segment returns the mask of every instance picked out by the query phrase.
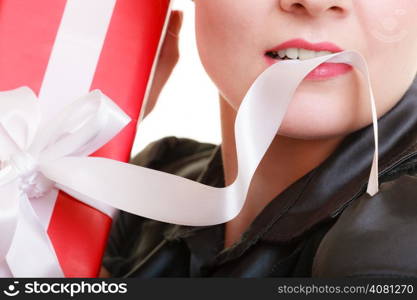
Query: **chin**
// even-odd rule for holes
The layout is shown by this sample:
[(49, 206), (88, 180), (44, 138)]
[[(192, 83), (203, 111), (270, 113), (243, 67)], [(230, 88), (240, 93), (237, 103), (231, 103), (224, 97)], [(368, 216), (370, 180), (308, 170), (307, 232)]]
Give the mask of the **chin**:
[[(347, 124), (338, 122), (333, 124), (330, 121), (326, 124), (322, 124), (318, 123), (313, 120), (309, 121), (310, 120), (306, 119), (302, 122), (298, 121), (289, 122), (284, 119), (283, 123), (282, 123), (277, 135), (295, 139), (310, 140), (326, 140), (336, 138), (342, 138), (361, 128), (358, 126), (352, 126), (352, 124)], [(316, 124), (313, 126), (310, 124)]]
[(339, 93), (323, 96), (323, 93), (298, 93), (290, 104), (287, 111), (280, 128), (278, 134), (292, 138), (311, 140), (338, 138), (343, 137), (371, 123), (371, 115), (366, 109), (367, 103), (358, 106), (358, 102), (350, 100), (355, 97), (343, 95), (341, 97)]

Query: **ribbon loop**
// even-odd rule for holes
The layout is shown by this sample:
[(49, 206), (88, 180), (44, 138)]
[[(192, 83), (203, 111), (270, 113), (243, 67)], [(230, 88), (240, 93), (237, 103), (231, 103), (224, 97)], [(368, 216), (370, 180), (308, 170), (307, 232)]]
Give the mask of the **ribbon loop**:
[[(3, 132), (0, 136), (2, 140), (7, 139), (12, 139), (15, 145), (22, 149), (26, 149), (33, 141), (39, 127), (41, 119), (41, 114), (39, 104), (38, 106), (36, 97), (33, 91), (27, 87), (22, 87), (17, 89), (9, 91), (0, 92), (0, 123)], [(4, 133), (7, 133), (8, 137), (4, 137)], [(2, 158), (8, 155), (3, 153)], [(0, 149), (1, 153), (5, 149)]]

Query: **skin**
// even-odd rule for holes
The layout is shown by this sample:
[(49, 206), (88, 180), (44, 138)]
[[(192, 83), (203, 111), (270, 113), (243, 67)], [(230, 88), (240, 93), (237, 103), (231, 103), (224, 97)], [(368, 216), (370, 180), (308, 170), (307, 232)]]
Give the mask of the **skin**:
[[(264, 52), (289, 39), (302, 38), (313, 43), (325, 41), (331, 42), (346, 50), (356, 50), (364, 56), (368, 64), (379, 117), (385, 114), (398, 102), (409, 87), (417, 72), (417, 0), (261, 0), (195, 0), (197, 46), (205, 70), (219, 90), (222, 133), (222, 154), (226, 186), (233, 182), (237, 173), (233, 126), (238, 108), (247, 91), (255, 79), (269, 66), (264, 57)], [(237, 217), (226, 223), (224, 248), (232, 246), (269, 202), (295, 181), (320, 164), (330, 155), (347, 135), (372, 123), (369, 102), (365, 97), (361, 75), (354, 71), (328, 80), (304, 81), (299, 87), (283, 121), (279, 132), (255, 174), (244, 207)], [(170, 20), (145, 115), (152, 110), (163, 87), (179, 58), (178, 38), (182, 17), (181, 12), (174, 11)]]

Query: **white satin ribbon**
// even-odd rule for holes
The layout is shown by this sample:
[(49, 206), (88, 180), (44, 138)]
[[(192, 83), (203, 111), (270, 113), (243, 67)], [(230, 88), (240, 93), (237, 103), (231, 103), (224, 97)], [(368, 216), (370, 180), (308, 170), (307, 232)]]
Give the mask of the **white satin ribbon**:
[[(44, 166), (52, 166), (58, 158), (74, 156), (86, 156), (94, 152), (108, 142), (123, 128), (130, 122), (130, 118), (109, 99), (98, 91), (94, 91), (69, 105), (52, 118), (47, 118), (48, 122), (42, 122), (45, 118), (41, 113), (40, 104), (33, 92), (28, 87), (0, 93), (0, 157), (2, 164), (0, 172), (0, 226), (2, 234), (0, 241), (0, 262), (5, 259), (14, 277), (32, 276), (51, 277), (62, 277), (63, 275), (54, 250), (44, 226), (32, 206), (32, 202), (41, 201), (52, 189), (56, 189), (55, 183), (45, 176), (43, 170)], [(69, 169), (59, 171), (65, 173), (73, 172)]]
[[(102, 158), (80, 157), (62, 157), (51, 163), (44, 164), (42, 170), (45, 176), (57, 183), (59, 188), (71, 194), (77, 193), (79, 199), (93, 199), (134, 214), (166, 222), (194, 226), (219, 224), (231, 220), (239, 213), (245, 201), (251, 180), (258, 165), (277, 133), (288, 106), (296, 89), (306, 75), (323, 62), (341, 62), (353, 65), (366, 76), (375, 136), (375, 151), (367, 191), (371, 196), (378, 191), (378, 163), (377, 118), (374, 100), (365, 61), (359, 54), (349, 51), (304, 61), (284, 61), (272, 66), (260, 75), (249, 90), (238, 111), (235, 127), (235, 131), (238, 161), (238, 175), (234, 183), (224, 188), (212, 187), (180, 177), (149, 169)], [(73, 172), (61, 172), (70, 168)]]
[[(235, 132), (238, 162), (238, 176), (232, 184), (224, 188), (216, 188), (186, 179), (157, 171), (101, 158), (82, 158), (70, 157), (57, 160), (53, 165), (47, 166), (43, 169), (47, 177), (57, 182), (60, 189), (70, 193), (75, 190), (79, 192), (82, 200), (83, 195), (131, 213), (166, 222), (193, 226), (210, 225), (226, 222), (234, 218), (240, 211), (244, 204), (250, 183), (256, 169), (278, 131), (289, 104), (296, 89), (306, 75), (323, 62), (342, 62), (355, 66), (366, 77), (373, 122), (375, 149), (367, 191), (372, 196), (378, 191), (378, 149), (377, 116), (366, 63), (360, 55), (351, 51), (303, 61), (286, 61), (275, 64), (261, 74), (249, 90), (239, 109), (235, 125)], [(58, 170), (70, 168), (74, 172), (63, 174)], [(97, 189), (97, 185), (104, 188)]]
[(45, 229), (32, 208), (31, 202), (38, 200), (54, 186), (87, 203), (103, 203), (134, 214), (166, 222), (196, 226), (222, 223), (233, 219), (243, 207), (252, 177), (278, 130), (296, 89), (306, 75), (323, 62), (340, 62), (353, 65), (366, 77), (375, 136), (375, 151), (367, 191), (371, 196), (378, 191), (378, 164), (377, 115), (365, 60), (356, 52), (348, 51), (304, 61), (283, 61), (272, 66), (259, 76), (243, 99), (236, 118), (235, 131), (238, 161), (238, 175), (234, 183), (224, 188), (216, 188), (173, 175), (104, 158), (86, 157), (107, 142), (127, 124), (129, 119), (112, 101), (97, 91), (74, 102), (52, 118), (42, 115), (33, 93), (26, 88), (0, 93), (0, 155), (3, 167), (0, 174), (0, 188), (1, 198), (0, 225), (3, 233), (0, 245), (0, 259), (5, 257), (14, 276), (63, 276)]
[[(39, 94), (39, 98), (42, 110), (47, 116), (52, 116), (74, 100), (86, 94), (90, 89), (96, 70), (97, 63), (99, 59), (111, 20), (117, 0), (67, 0), (61, 21), (48, 63)], [(65, 93), (61, 92), (65, 89)]]

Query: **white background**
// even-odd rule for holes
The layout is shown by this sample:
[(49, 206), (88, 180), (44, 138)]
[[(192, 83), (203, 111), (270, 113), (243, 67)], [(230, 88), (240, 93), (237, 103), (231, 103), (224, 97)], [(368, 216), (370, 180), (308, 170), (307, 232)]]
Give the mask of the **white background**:
[(220, 123), (218, 105), (218, 94), (215, 86), (205, 72), (199, 59), (195, 41), (194, 18), (194, 3), (190, 0), (175, 0), (173, 4), (173, 9), (178, 9), (183, 11), (184, 15), (183, 24), (180, 37), (180, 60), (174, 71), (163, 90), (153, 111), (139, 124), (134, 146), (132, 150), (132, 155), (136, 154), (148, 144), (153, 141), (166, 136), (173, 136), (191, 138), (203, 142), (220, 143)]

